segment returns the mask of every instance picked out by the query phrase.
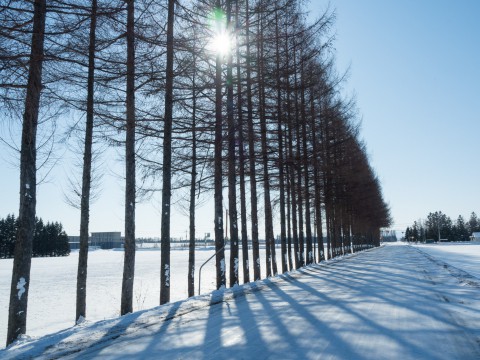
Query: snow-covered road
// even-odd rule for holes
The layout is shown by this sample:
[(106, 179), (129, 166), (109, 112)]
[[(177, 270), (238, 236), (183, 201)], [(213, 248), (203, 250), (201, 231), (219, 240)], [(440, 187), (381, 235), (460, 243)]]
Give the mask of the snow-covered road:
[(402, 245), (391, 245), (356, 255), (338, 262), (310, 267), (299, 272), (222, 292), (218, 292), (108, 321), (87, 325), (21, 344), (0, 351), (0, 358), (15, 359), (35, 357), (48, 359), (62, 357), (75, 359), (301, 359), (480, 359), (480, 283), (471, 280), (467, 283), (413, 247)]

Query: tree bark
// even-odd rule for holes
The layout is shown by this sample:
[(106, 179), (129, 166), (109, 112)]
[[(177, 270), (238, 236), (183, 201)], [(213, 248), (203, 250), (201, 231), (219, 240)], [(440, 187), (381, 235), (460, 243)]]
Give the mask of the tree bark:
[[(214, 209), (215, 239), (216, 261), (216, 287), (219, 289), (226, 286), (226, 268), (224, 251), (223, 218), (223, 193), (222, 180), (223, 176), (222, 171), (222, 143), (223, 141), (222, 128), (222, 61), (221, 54), (217, 53), (216, 58), (215, 96), (215, 134), (214, 167)], [(220, 0), (216, 0), (217, 9), (221, 8)]]
[(319, 158), (321, 155), (319, 150), (317, 134), (317, 125), (315, 115), (315, 108), (314, 97), (312, 93), (310, 101), (311, 112), (312, 140), (313, 153), (314, 169), (314, 197), (315, 219), (317, 238), (317, 250), (318, 262), (324, 261), (325, 259), (323, 241), (323, 228), (322, 224), (321, 203), (321, 178), (319, 173), (321, 164)]
[[(294, 251), (294, 263), (295, 269), (299, 269), (301, 266), (301, 260), (298, 237), (297, 208), (296, 194), (295, 169), (295, 160), (293, 152), (293, 133), (294, 121), (291, 115), (291, 110), (290, 103), (287, 110), (288, 124), (288, 156), (289, 160), (288, 164), (289, 182), (289, 193), (291, 200), (291, 210), (292, 232), (292, 236)], [(290, 98), (290, 82), (291, 81), (287, 80), (287, 93)], [(287, 52), (287, 65), (289, 61)]]
[(304, 182), (305, 204), (305, 217), (306, 239), (306, 264), (308, 265), (313, 263), (312, 235), (311, 220), (310, 198), (309, 185), (309, 162), (307, 144), (307, 126), (306, 107), (305, 94), (306, 88), (304, 66), (304, 59), (300, 58), (301, 82), (301, 113), (302, 135), (302, 141), (304, 172)]
[(297, 66), (298, 64), (296, 54), (296, 44), (295, 44), (293, 53), (294, 73), (294, 84), (295, 92), (294, 90), (295, 108), (295, 120), (296, 154), (297, 164), (296, 168), (297, 182), (297, 191), (298, 221), (298, 230), (299, 258), (300, 267), (304, 266), (305, 262), (304, 253), (304, 220), (303, 216), (302, 175), (302, 161), (300, 128), (301, 124), (300, 113), (299, 115), (300, 109), (298, 95), (299, 90), (298, 81)]
[(160, 304), (164, 304), (170, 302), (170, 285), (171, 287), (170, 276), (171, 271), (170, 264), (170, 227), (171, 205), (171, 183), (172, 173), (171, 169), (172, 157), (172, 129), (173, 107), (173, 82), (174, 74), (173, 69), (174, 53), (174, 22), (175, 0), (168, 0), (168, 7), (167, 30), (166, 76), (165, 97), (164, 135), (163, 148), (163, 176), (162, 199), (161, 232), (161, 257), (160, 280)]
[(36, 196), (36, 139), (42, 82), (42, 67), (44, 55), (44, 42), (46, 11), (46, 0), (35, 0), (34, 6), (30, 61), (22, 129), (22, 137), (20, 157), (20, 203), (17, 234), (14, 253), (12, 278), (10, 295), (7, 337), (6, 345), (10, 344), (26, 331), (27, 310), (29, 290), (33, 235), (35, 226)]
[(188, 297), (194, 296), (195, 274), (195, 202), (196, 186), (197, 164), (196, 117), (196, 52), (195, 54), (196, 49), (194, 44), (193, 51), (193, 65), (192, 88), (192, 145), (191, 166), (192, 164), (191, 172), (190, 195), (189, 220), (189, 254), (188, 277)]
[(260, 29), (259, 33), (260, 37), (258, 45), (257, 59), (258, 67), (259, 108), (261, 135), (261, 145), (263, 168), (264, 196), (265, 235), (266, 255), (266, 276), (269, 277), (277, 274), (278, 270), (277, 269), (275, 249), (275, 242), (273, 228), (272, 209), (270, 195), (270, 178), (268, 166), (267, 131), (265, 108), (266, 107), (265, 100), (264, 64), (263, 55), (263, 15), (259, 25)]
[[(236, 146), (235, 142), (236, 128), (234, 118), (233, 95), (233, 58), (231, 49), (228, 53), (227, 68), (227, 114), (228, 136), (228, 189), (229, 207), (230, 229), (230, 266), (229, 270), (230, 280), (230, 288), (239, 283), (238, 232), (237, 200), (236, 191)], [(231, 17), (232, 17), (231, 0), (226, 0), (227, 31), (230, 36), (232, 30), (232, 26)]]
[(133, 312), (133, 292), (135, 261), (135, 211), (136, 195), (135, 172), (135, 85), (135, 44), (134, 21), (134, 0), (129, 0), (127, 4), (127, 75), (126, 98), (126, 176), (125, 199), (125, 229), (124, 252), (124, 264), (122, 285), (121, 308), (121, 315)]
[(280, 201), (280, 220), (281, 230), (280, 234), (281, 248), (281, 259), (282, 273), (288, 272), (288, 261), (286, 243), (286, 225), (285, 202), (285, 189), (283, 149), (282, 112), (282, 97), (281, 88), (280, 65), (280, 53), (279, 44), (280, 40), (278, 22), (278, 9), (276, 9), (275, 16), (276, 44), (276, 76), (277, 98), (277, 120), (278, 142), (279, 179)]
[[(240, 172), (239, 176), (240, 184), (240, 201), (241, 223), (242, 260), (243, 270), (243, 282), (247, 284), (250, 280), (248, 243), (247, 222), (246, 197), (245, 174), (244, 128), (243, 111), (243, 103), (240, 58), (240, 49), (238, 44), (236, 48), (237, 66), (237, 101), (239, 148), (239, 161)], [(239, 3), (238, 0), (236, 2), (236, 24), (239, 24)], [(237, 45), (239, 42), (238, 31), (236, 31)]]
[(255, 139), (253, 119), (252, 84), (251, 75), (250, 43), (249, 38), (250, 19), (249, 18), (249, 1), (247, 0), (246, 3), (246, 44), (247, 74), (247, 113), (248, 131), (249, 153), (250, 184), (252, 236), (252, 251), (253, 259), (254, 281), (261, 280), (261, 270), (259, 248), (258, 219), (258, 203), (255, 158)]
[(97, 9), (97, 0), (92, 0), (90, 25), (89, 44), (87, 90), (87, 100), (86, 123), (84, 147), (81, 205), (80, 228), (80, 242), (77, 277), (76, 302), (76, 313), (75, 317), (76, 323), (81, 317), (86, 318), (86, 293), (87, 277), (88, 255), (89, 221), (90, 197), (91, 181), (93, 129), (94, 111), (94, 90), (95, 58), (96, 31)]

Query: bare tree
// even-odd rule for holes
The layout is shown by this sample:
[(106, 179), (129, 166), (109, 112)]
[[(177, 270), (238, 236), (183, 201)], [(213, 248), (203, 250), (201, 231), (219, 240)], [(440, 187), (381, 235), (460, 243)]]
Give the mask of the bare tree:
[[(237, 200), (236, 189), (236, 126), (234, 118), (233, 93), (233, 56), (231, 48), (228, 52), (227, 69), (227, 113), (228, 135), (228, 194), (229, 208), (230, 230), (230, 265), (229, 269), (230, 277), (230, 287), (239, 284), (238, 232)], [(226, 0), (226, 7), (227, 33), (230, 37), (233, 30), (232, 19), (232, 11), (231, 0)]]
[[(244, 283), (248, 283), (250, 280), (249, 255), (247, 225), (246, 189), (245, 178), (245, 160), (244, 137), (244, 129), (243, 102), (241, 69), (240, 48), (240, 41), (239, 32), (238, 29), (235, 33), (237, 46), (236, 48), (237, 70), (237, 102), (238, 124), (239, 159), (238, 164), (240, 168), (239, 178), (240, 184), (240, 197), (241, 219), (241, 230), (242, 252), (243, 274), (243, 279)], [(240, 8), (239, 1), (237, 0), (236, 5), (235, 19), (237, 30), (239, 27), (239, 16)]]
[(265, 89), (264, 61), (263, 20), (263, 13), (260, 13), (261, 19), (259, 23), (259, 40), (257, 44), (258, 48), (257, 53), (258, 80), (259, 98), (259, 112), (261, 132), (261, 146), (263, 166), (264, 203), (265, 211), (265, 231), (266, 253), (266, 276), (269, 277), (277, 274), (277, 268), (275, 252), (275, 242), (273, 230), (273, 223), (272, 206), (270, 196), (270, 185), (269, 162), (267, 143), (267, 129)]
[(80, 226), (80, 244), (78, 265), (77, 278), (76, 313), (75, 317), (76, 321), (86, 316), (86, 296), (87, 274), (88, 254), (89, 222), (90, 199), (92, 166), (92, 152), (93, 134), (94, 112), (94, 84), (95, 62), (96, 29), (97, 5), (97, 0), (92, 0), (90, 19), (88, 65), (87, 96), (86, 126), (85, 130), (84, 149), (82, 184)]
[(251, 76), (252, 70), (251, 59), (250, 36), (250, 15), (249, 0), (246, 0), (246, 22), (245, 26), (246, 56), (247, 61), (246, 68), (247, 102), (247, 114), (248, 136), (249, 158), (250, 184), (251, 221), (252, 231), (252, 249), (254, 276), (254, 281), (261, 280), (260, 262), (259, 241), (258, 218), (258, 208), (257, 185), (255, 159), (255, 138), (253, 112), (253, 101), (252, 80)]
[[(223, 219), (223, 209), (222, 178), (223, 176), (222, 169), (222, 117), (222, 55), (219, 51), (216, 55), (215, 90), (215, 140), (214, 163), (214, 208), (215, 239), (216, 261), (216, 285), (217, 289), (226, 286), (226, 268), (224, 250)], [(220, 33), (224, 25), (222, 19), (217, 19), (217, 31)], [(216, 10), (220, 12), (221, 6), (220, 0), (216, 0)]]
[(124, 252), (124, 266), (122, 284), (121, 309), (121, 315), (132, 312), (134, 275), (135, 265), (135, 207), (136, 203), (135, 166), (135, 64), (135, 32), (134, 28), (135, 24), (134, 14), (135, 4), (135, 0), (128, 0), (127, 3), (127, 75), (126, 98), (126, 141), (125, 146), (126, 176), (125, 199), (125, 229)]
[(30, 62), (23, 120), (20, 165), (20, 204), (17, 235), (15, 246), (9, 308), (7, 340), (7, 345), (11, 344), (20, 335), (26, 332), (27, 309), (30, 281), (30, 275), (33, 235), (35, 224), (36, 198), (36, 187), (37, 183), (36, 174), (36, 136), (42, 86), (42, 65), (44, 57), (44, 42), (46, 15), (46, 0), (35, 0), (34, 4)]
[(192, 139), (191, 170), (190, 198), (189, 219), (189, 254), (188, 277), (188, 297), (194, 296), (195, 274), (195, 202), (197, 182), (197, 138), (196, 99), (197, 95), (196, 82), (196, 49), (194, 43), (192, 54), (193, 69), (192, 80), (192, 128), (191, 135)]
[(161, 255), (161, 270), (160, 305), (170, 301), (170, 227), (171, 205), (171, 185), (172, 174), (171, 170), (172, 152), (171, 153), (172, 133), (173, 101), (173, 81), (174, 75), (173, 70), (174, 32), (175, 0), (168, 0), (168, 7), (167, 30), (167, 56), (166, 73), (165, 96), (164, 136), (163, 145), (163, 177), (162, 200)]
[(275, 50), (276, 72), (277, 102), (276, 117), (277, 115), (278, 149), (279, 186), (280, 208), (280, 223), (281, 229), (280, 233), (281, 247), (281, 256), (282, 274), (289, 270), (288, 269), (286, 222), (285, 188), (285, 177), (284, 173), (285, 169), (284, 160), (284, 137), (282, 127), (282, 90), (280, 65), (280, 41), (281, 41), (279, 29), (279, 11), (276, 7), (275, 14), (275, 42), (276, 48)]

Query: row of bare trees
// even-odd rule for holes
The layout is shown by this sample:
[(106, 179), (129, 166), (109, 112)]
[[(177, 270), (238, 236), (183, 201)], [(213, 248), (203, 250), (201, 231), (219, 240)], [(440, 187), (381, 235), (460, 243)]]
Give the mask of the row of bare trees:
[[(261, 276), (260, 240), (266, 240), (265, 272), (268, 276), (378, 245), (380, 229), (390, 224), (389, 210), (382, 197), (379, 181), (369, 164), (364, 145), (359, 139), (354, 102), (341, 96), (342, 79), (335, 71), (331, 32), (335, 14), (327, 9), (321, 17), (309, 25), (298, 0), (204, 0), (188, 2), (169, 0), (8, 0), (0, 8), (0, 57), (2, 116), (14, 120), (23, 98), (19, 228), (17, 236), (10, 301), (7, 345), (25, 332), (37, 179), (37, 126), (62, 120), (70, 113), (76, 124), (62, 123), (60, 127), (81, 137), (83, 157), (82, 179), (76, 191), (80, 212), (80, 247), (78, 268), (76, 321), (86, 316), (86, 295), (89, 218), (95, 151), (103, 144), (124, 149), (125, 179), (125, 255), (122, 288), (121, 315), (132, 311), (135, 258), (135, 203), (156, 192), (162, 193), (160, 305), (170, 301), (170, 223), (173, 203), (180, 203), (189, 209), (190, 237), (188, 295), (194, 295), (196, 209), (201, 200), (213, 192), (217, 288), (227, 287), (223, 207), (228, 204), (229, 242), (228, 286), (259, 280)], [(275, 231), (279, 240), (281, 264), (277, 264)], [(224, 187), (229, 199), (223, 200)], [(238, 276), (242, 267), (243, 279)]]

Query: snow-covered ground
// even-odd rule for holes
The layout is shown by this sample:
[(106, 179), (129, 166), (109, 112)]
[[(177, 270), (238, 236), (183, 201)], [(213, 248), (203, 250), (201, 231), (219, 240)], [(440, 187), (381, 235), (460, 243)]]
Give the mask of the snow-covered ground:
[[(27, 332), (29, 336), (40, 336), (71, 327), (75, 322), (76, 277), (78, 264), (78, 251), (72, 253), (67, 257), (45, 258), (32, 258), (31, 279), (27, 323)], [(89, 252), (87, 290), (87, 320), (94, 321), (113, 318), (119, 316), (124, 252), (113, 250), (98, 250)], [(136, 254), (134, 293), (134, 311), (147, 309), (158, 306), (160, 297), (160, 251), (156, 249), (138, 249)], [(171, 257), (171, 302), (187, 298), (188, 250), (173, 250)], [(13, 259), (0, 259), (0, 348), (5, 347), (8, 316), (8, 309)], [(215, 259), (203, 267), (201, 278), (201, 293), (207, 293), (215, 290)], [(214, 254), (214, 247), (196, 249), (196, 279), (195, 294), (198, 295), (198, 270), (203, 263)], [(261, 248), (262, 270), (264, 270), (265, 250)], [(240, 279), (243, 279), (243, 271), (240, 265)], [(229, 251), (227, 250), (225, 259), (229, 260)], [(277, 250), (277, 261), (281, 260)], [(253, 267), (249, 272), (253, 274)]]
[(464, 243), (449, 243), (427, 244), (416, 245), (417, 248), (433, 257), (459, 269), (464, 271), (477, 278), (480, 279), (480, 242), (466, 242)]
[(35, 358), (46, 359), (58, 358), (77, 359), (97, 358), (108, 359), (158, 359), (239, 359), (243, 358), (322, 359), (480, 359), (480, 280), (426, 254), (423, 249), (395, 244), (361, 253), (339, 261), (309, 267), (300, 271), (223, 291), (213, 293), (96, 323), (88, 323), (35, 340), (24, 340), (7, 349), (0, 350), (0, 358), (11, 359)]

